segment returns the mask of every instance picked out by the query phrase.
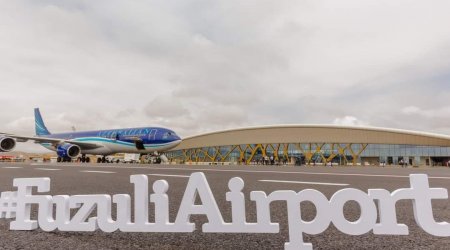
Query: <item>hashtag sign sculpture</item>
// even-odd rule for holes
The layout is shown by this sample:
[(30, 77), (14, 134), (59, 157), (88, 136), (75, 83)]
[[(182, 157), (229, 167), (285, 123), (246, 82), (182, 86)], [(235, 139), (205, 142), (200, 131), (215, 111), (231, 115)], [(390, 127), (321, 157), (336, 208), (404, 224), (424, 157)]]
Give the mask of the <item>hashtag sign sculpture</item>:
[(3, 219), (3, 218), (8, 219), (15, 218), (16, 216), (17, 202), (17, 192), (7, 191), (1, 193), (0, 200), (0, 218)]

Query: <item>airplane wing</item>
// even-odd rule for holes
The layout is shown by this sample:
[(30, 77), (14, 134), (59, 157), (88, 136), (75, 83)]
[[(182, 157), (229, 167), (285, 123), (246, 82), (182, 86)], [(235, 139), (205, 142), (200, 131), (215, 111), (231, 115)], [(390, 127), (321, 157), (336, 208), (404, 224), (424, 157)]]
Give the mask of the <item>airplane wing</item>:
[(1, 135), (9, 137), (16, 139), (19, 142), (25, 142), (30, 140), (35, 142), (36, 143), (51, 143), (55, 145), (61, 144), (64, 143), (68, 143), (79, 146), (82, 149), (93, 149), (102, 147), (103, 146), (98, 144), (87, 142), (82, 142), (70, 140), (61, 139), (53, 138), (40, 137), (28, 136), (20, 136), (11, 134), (3, 133), (0, 132), (0, 136)]

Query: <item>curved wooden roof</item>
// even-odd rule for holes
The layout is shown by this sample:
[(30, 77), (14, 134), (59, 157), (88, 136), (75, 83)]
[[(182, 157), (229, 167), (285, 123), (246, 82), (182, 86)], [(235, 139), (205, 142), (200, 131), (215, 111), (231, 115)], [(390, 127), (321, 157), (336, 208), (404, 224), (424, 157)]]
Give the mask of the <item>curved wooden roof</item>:
[(243, 128), (219, 131), (188, 137), (184, 139), (174, 150), (218, 146), (249, 144), (291, 143), (357, 143), (380, 144), (416, 145), (433, 146), (450, 146), (450, 136), (423, 132), (394, 129), (371, 127), (328, 125), (274, 125), (270, 126), (264, 126)]

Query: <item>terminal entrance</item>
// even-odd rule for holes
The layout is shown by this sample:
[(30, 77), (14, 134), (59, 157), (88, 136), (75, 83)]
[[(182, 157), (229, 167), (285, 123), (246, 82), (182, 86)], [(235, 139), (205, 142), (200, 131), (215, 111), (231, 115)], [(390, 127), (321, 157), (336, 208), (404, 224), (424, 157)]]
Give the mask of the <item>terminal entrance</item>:
[(450, 159), (450, 157), (431, 157), (431, 160), (432, 166), (448, 166)]
[(389, 156), (388, 158), (387, 156), (387, 165), (393, 165), (394, 163), (393, 157)]
[(363, 165), (379, 165), (380, 163), (380, 158), (378, 157), (361, 157), (361, 161)]

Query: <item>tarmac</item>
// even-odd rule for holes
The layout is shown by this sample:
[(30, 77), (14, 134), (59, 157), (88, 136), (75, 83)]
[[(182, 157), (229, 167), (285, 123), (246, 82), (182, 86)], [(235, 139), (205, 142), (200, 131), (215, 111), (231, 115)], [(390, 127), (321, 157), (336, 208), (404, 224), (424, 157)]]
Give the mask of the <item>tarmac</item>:
[[(225, 221), (231, 221), (231, 209), (224, 196), (228, 189), (228, 180), (234, 177), (241, 177), (245, 182), (244, 194), (247, 200), (246, 215), (249, 222), (256, 221), (255, 205), (249, 201), (249, 192), (262, 190), (268, 193), (277, 190), (290, 190), (299, 191), (310, 188), (319, 190), (329, 198), (337, 191), (343, 188), (357, 188), (365, 192), (369, 189), (380, 188), (391, 191), (409, 187), (409, 173), (425, 173), (429, 175), (430, 187), (450, 188), (450, 168), (338, 167), (300, 167), (266, 166), (197, 166), (175, 165), (99, 164), (38, 164), (0, 163), (0, 191), (14, 191), (12, 184), (14, 178), (51, 177), (51, 195), (64, 194), (68, 195), (89, 194), (133, 194), (133, 187), (130, 183), (129, 176), (135, 174), (144, 174), (148, 176), (150, 184), (155, 180), (164, 179), (169, 182), (170, 221), (174, 221), (190, 174), (194, 172), (204, 172), (207, 178)], [(271, 207), (272, 221), (280, 223), (280, 234), (248, 234), (202, 233), (200, 227), (207, 221), (206, 216), (192, 216), (191, 220), (196, 223), (197, 230), (193, 233), (126, 233), (122, 232), (106, 233), (100, 231), (87, 233), (54, 231), (49, 233), (41, 230), (31, 231), (9, 231), (9, 220), (0, 219), (0, 249), (236, 249), (284, 249), (284, 244), (288, 239), (288, 232), (286, 212), (286, 205), (281, 202), (275, 202)], [(407, 200), (397, 202), (397, 213), (398, 221), (407, 225), (411, 234), (407, 236), (393, 236), (375, 235), (371, 232), (360, 236), (350, 236), (340, 232), (332, 225), (323, 233), (316, 235), (304, 235), (304, 242), (311, 242), (315, 249), (449, 249), (450, 238), (435, 237), (428, 234), (418, 227), (414, 219), (412, 202)], [(435, 221), (450, 221), (450, 200), (436, 200), (432, 202)], [(348, 202), (345, 206), (345, 215), (348, 220), (357, 220), (360, 212), (356, 202)], [(313, 219), (316, 213), (313, 205), (302, 202), (302, 217), (306, 220)], [(36, 207), (31, 213), (36, 216)]]

